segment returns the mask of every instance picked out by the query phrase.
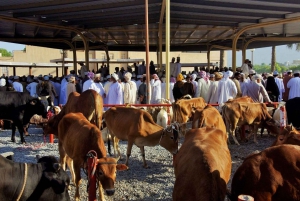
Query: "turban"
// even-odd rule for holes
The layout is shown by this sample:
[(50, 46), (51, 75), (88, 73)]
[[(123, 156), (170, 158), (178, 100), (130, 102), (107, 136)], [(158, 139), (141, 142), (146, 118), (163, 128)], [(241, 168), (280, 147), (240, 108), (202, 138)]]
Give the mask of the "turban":
[(184, 78), (182, 74), (180, 72), (177, 77), (177, 81), (182, 81)]

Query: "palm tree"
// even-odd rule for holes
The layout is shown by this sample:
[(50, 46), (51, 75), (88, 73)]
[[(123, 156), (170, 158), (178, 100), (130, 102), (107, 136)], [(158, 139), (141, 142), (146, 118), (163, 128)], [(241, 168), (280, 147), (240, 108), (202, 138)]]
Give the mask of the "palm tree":
[(271, 66), (271, 71), (272, 73), (275, 69), (276, 61), (276, 46), (272, 46), (272, 51)]
[(294, 45), (296, 47), (296, 51), (300, 51), (300, 43), (295, 43), (291, 44), (287, 44), (287, 46), (289, 49), (293, 49)]

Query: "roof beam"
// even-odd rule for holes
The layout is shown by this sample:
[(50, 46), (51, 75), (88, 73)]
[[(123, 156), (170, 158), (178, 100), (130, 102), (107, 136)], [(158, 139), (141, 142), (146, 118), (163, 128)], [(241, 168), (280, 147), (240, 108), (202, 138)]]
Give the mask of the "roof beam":
[(202, 42), (200, 41), (202, 40), (211, 32), (213, 31), (211, 30), (208, 31), (200, 37), (198, 41), (196, 43)]
[(105, 30), (106, 30), (106, 32), (113, 40), (116, 44), (119, 44), (116, 39), (109, 31), (103, 28)]
[(209, 42), (219, 39), (221, 36), (232, 30), (233, 29), (230, 29), (226, 30), (215, 36), (213, 40), (207, 41)]
[(16, 28), (17, 24), (15, 23), (13, 23), (13, 37), (17, 36), (16, 35)]
[[(106, 3), (109, 1), (94, 1), (92, 2), (97, 2), (97, 4), (89, 5), (88, 6), (83, 3), (82, 4), (78, 3), (78, 6), (74, 6), (70, 7), (64, 6), (66, 7), (55, 9), (45, 9), (45, 8), (41, 6), (39, 7), (40, 9), (36, 11), (32, 12), (33, 11), (27, 11), (16, 13), (14, 13), (14, 17), (23, 17), (35, 15), (44, 15), (42, 16), (49, 15), (65, 13), (70, 13), (77, 14), (84, 11), (92, 12), (95, 11), (103, 11), (105, 12), (105, 9), (112, 9), (124, 7), (125, 11), (127, 7), (132, 6), (133, 6), (133, 2), (131, 1), (124, 1), (122, 2), (112, 1), (112, 3)], [(144, 5), (144, 1), (134, 1), (135, 2), (134, 4), (135, 6)], [(161, 3), (161, 0), (153, 0), (149, 5), (151, 8), (151, 5), (157, 3)], [(109, 14), (110, 13), (105, 13), (107, 14)], [(67, 1), (69, 0), (64, 0)], [(52, 1), (55, 2), (57, 1)]]
[[(283, 6), (265, 5), (260, 2), (259, 6), (255, 4), (248, 4), (254, 2), (252, 1), (238, 1), (234, 0), (230, 2), (230, 1), (219, 0), (219, 1), (212, 0), (208, 1), (201, 1), (201, 3), (200, 4), (198, 0), (186, 0), (184, 3), (189, 7), (206, 6), (210, 6), (218, 8), (222, 8), (223, 10), (234, 8), (239, 9), (243, 9), (247, 8), (249, 10), (256, 10), (277, 11), (281, 11), (289, 13), (299, 12), (299, 10), (298, 6), (299, 6), (298, 2), (294, 2), (295, 7), (289, 6), (290, 7)], [(172, 3), (182, 3), (182, 0), (172, 0)]]
[(97, 34), (91, 31), (88, 32), (93, 35), (97, 40), (103, 43), (105, 43)]
[[(191, 32), (186, 38), (183, 42), (183, 43), (187, 43), (185, 42), (198, 30), (195, 30)], [(199, 28), (199, 25), (198, 25), (194, 28)]]
[(34, 36), (35, 38), (40, 28), (38, 25), (35, 29), (34, 34)]
[(61, 31), (61, 29), (59, 29), (55, 31), (53, 35), (53, 37), (56, 37)]
[(160, 15), (159, 24), (162, 25), (165, 13), (166, 7), (166, 0), (162, 0), (161, 8), (160, 13)]
[(127, 31), (125, 31), (126, 29), (124, 27), (124, 31), (123, 31), (125, 35), (126, 36), (129, 43), (132, 44), (132, 42), (128, 34), (127, 35)]
[(40, 7), (55, 6), (59, 5), (72, 4), (86, 2), (93, 1), (91, 0), (71, 0), (73, 1), (67, 0), (61, 0), (59, 1), (46, 1), (31, 3), (20, 3), (6, 6), (2, 6), (0, 7), (0, 11), (5, 11), (21, 9), (29, 9)]
[[(171, 44), (173, 40), (174, 40), (180, 26), (180, 24), (178, 24), (174, 34), (171, 39), (170, 44)], [(171, 28), (171, 30), (172, 30), (172, 29)]]

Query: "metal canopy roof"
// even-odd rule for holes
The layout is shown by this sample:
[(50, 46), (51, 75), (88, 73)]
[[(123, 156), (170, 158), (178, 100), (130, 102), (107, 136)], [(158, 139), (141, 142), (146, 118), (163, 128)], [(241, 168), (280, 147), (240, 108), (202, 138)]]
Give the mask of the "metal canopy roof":
[[(1, 29), (0, 36), (0, 41), (14, 42), (60, 49), (71, 49), (67, 43), (62, 43), (62, 40), (70, 42), (78, 49), (83, 49), (83, 43), (77, 33), (83, 34), (89, 41), (90, 49), (100, 49), (107, 45), (109, 50), (145, 51), (144, 17), (145, 5), (143, 0), (23, 0), (1, 0), (0, 5), (0, 25)], [(300, 5), (298, 1), (292, 0), (171, 0), (171, 31), (170, 36), (171, 51), (206, 51), (208, 45), (232, 46), (232, 39), (239, 30), (248, 25), (295, 17), (300, 17)], [(300, 35), (300, 21), (248, 30), (240, 36), (237, 45), (239, 49), (250, 39), (257, 37), (294, 37)], [(156, 51), (158, 47), (158, 36), (160, 16), (164, 0), (149, 0), (149, 33), (150, 51)], [(255, 48), (297, 42), (296, 40), (287, 42), (268, 42), (258, 41), (250, 44), (248, 48)], [(163, 25), (163, 42), (165, 29)]]

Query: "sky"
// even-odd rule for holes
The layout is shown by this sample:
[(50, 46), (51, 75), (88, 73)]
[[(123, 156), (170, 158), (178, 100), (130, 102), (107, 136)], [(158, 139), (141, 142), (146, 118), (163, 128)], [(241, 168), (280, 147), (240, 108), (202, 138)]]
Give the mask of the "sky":
[[(287, 49), (286, 45), (281, 45), (283, 46), (277, 46), (276, 49), (276, 59), (278, 63), (284, 63), (288, 61), (290, 64), (295, 60), (300, 60), (300, 52), (296, 51), (295, 48), (291, 49)], [(254, 49), (253, 54), (253, 59), (252, 63), (255, 64), (262, 64), (260, 63), (270, 64), (271, 62), (271, 47), (266, 47), (268, 48), (262, 48)], [(22, 44), (9, 43), (5, 42), (0, 42), (0, 48), (3, 48), (11, 52), (14, 50), (23, 50), (26, 46)], [(227, 51), (227, 65), (228, 67), (232, 66), (232, 53), (231, 51)], [(241, 66), (242, 64), (242, 52), (238, 50), (237, 55), (237, 66)], [(246, 55), (248, 59), (252, 60), (252, 55), (250, 50), (247, 50)], [(207, 61), (199, 61), (203, 63)]]

